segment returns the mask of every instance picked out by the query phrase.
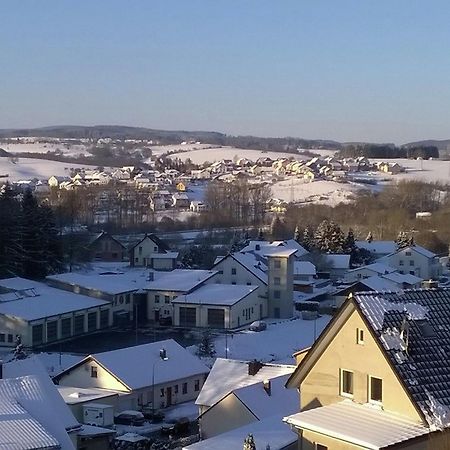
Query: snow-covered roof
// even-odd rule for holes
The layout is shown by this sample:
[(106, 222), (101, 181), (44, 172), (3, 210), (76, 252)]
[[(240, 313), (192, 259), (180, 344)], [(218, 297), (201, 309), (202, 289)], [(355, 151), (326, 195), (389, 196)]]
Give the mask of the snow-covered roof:
[(268, 277), (267, 272), (268, 268), (266, 264), (256, 257), (256, 255), (252, 253), (247, 253), (240, 252), (229, 255), (231, 257), (243, 266), (264, 283), (267, 284), (268, 282)]
[(284, 375), (289, 375), (294, 371), (295, 366), (289, 365), (267, 364), (265, 362), (255, 375), (248, 375), (249, 362), (245, 361), (217, 358), (203, 387), (196, 401), (197, 405), (211, 406), (231, 392), (237, 389)]
[[(437, 255), (436, 254), (421, 246), (417, 245), (413, 245), (413, 246), (406, 247), (394, 252), (393, 253), (393, 254), (407, 251), (416, 252), (425, 257), (430, 259), (435, 257)], [(392, 255), (387, 255), (388, 257)]]
[(393, 272), (382, 276), (385, 278), (389, 280), (400, 284), (405, 283), (411, 285), (415, 285), (420, 283), (424, 280), (423, 279), (414, 275), (410, 274), (402, 274), (398, 272)]
[(56, 386), (59, 393), (64, 400), (68, 405), (95, 401), (97, 404), (97, 401), (105, 398), (114, 396), (123, 395), (123, 392), (103, 389), (95, 388), (85, 388), (62, 386)]
[(155, 280), (146, 284), (145, 290), (160, 291), (189, 292), (197, 286), (217, 274), (217, 271), (205, 270), (183, 269), (175, 269), (175, 270), (165, 273)]
[(151, 254), (151, 258), (154, 259), (177, 259), (179, 254), (179, 252), (167, 251), (169, 252), (161, 253), (155, 253)]
[(233, 392), (259, 420), (276, 415), (282, 416), (295, 413), (299, 407), (299, 397), (296, 391), (285, 387), (289, 375), (284, 375), (270, 379), (270, 395), (264, 388), (264, 382), (256, 383), (238, 389)]
[(386, 264), (380, 262), (376, 262), (374, 263), (358, 267), (349, 271), (348, 274), (356, 273), (363, 269), (370, 270), (377, 273), (381, 275), (384, 274), (388, 274), (397, 270)]
[(257, 289), (258, 289), (258, 286), (222, 284), (207, 284), (195, 290), (187, 295), (180, 296), (174, 299), (171, 303), (180, 303), (201, 304), (230, 306), (235, 304)]
[[(150, 386), (152, 383), (152, 368), (155, 364), (155, 384), (159, 384), (184, 379), (196, 375), (202, 375), (209, 372), (208, 367), (201, 362), (201, 360), (189, 352), (172, 339), (167, 340), (90, 355), (80, 363), (68, 369), (60, 375), (62, 377), (76, 367), (89, 361), (94, 360), (99, 363), (131, 389), (137, 389)], [(165, 362), (160, 357), (160, 350), (165, 348), (168, 358)], [(148, 369), (142, 369), (143, 363)], [(141, 366), (141, 370), (135, 370)]]
[(144, 287), (148, 282), (148, 270), (138, 269), (131, 271), (117, 272), (111, 271), (103, 273), (97, 273), (93, 272), (81, 273), (72, 272), (48, 276), (46, 278), (50, 283), (54, 281), (72, 286), (78, 286), (89, 289), (97, 290), (101, 292), (113, 295), (123, 293), (136, 291)]
[(297, 257), (301, 257), (309, 252), (297, 242), (293, 239), (283, 241), (264, 241), (252, 240), (240, 251), (245, 252), (256, 252), (262, 255), (268, 254), (276, 248), (280, 250), (282, 248), (292, 250), (294, 250)]
[(261, 253), (266, 257), (276, 257), (287, 258), (295, 254), (296, 250), (295, 249), (279, 247), (277, 248), (270, 247), (266, 247)]
[(359, 280), (363, 284), (374, 291), (396, 291), (402, 288), (397, 283), (387, 279), (383, 276), (375, 276), (377, 275), (369, 277)]
[[(109, 305), (109, 302), (50, 287), (43, 283), (17, 277), (0, 280), (0, 286), (17, 292), (15, 293), (0, 294), (0, 314), (18, 317), (28, 321), (86, 309), (105, 305)], [(9, 301), (1, 301), (6, 298)], [(12, 295), (17, 296), (14, 300)]]
[[(9, 377), (0, 380), (0, 448), (10, 449), (47, 448), (60, 448), (66, 450), (75, 449), (67, 433), (79, 428), (79, 424), (66, 404), (58, 393), (56, 387), (37, 358), (31, 357), (26, 359), (12, 362), (4, 365), (4, 376)], [(17, 446), (11, 447), (13, 441)]]
[(316, 275), (316, 268), (314, 264), (308, 261), (294, 261), (294, 275), (305, 275), (312, 276)]
[(218, 435), (206, 440), (184, 447), (183, 450), (228, 450), (241, 449), (245, 438), (251, 433), (254, 438), (256, 448), (261, 449), (270, 448), (270, 450), (282, 450), (288, 448), (296, 443), (298, 439), (297, 434), (291, 431), (289, 427), (284, 424), (279, 416), (274, 416), (263, 420), (251, 423), (245, 426)]
[(396, 245), (395, 241), (374, 241), (370, 242), (363, 240), (358, 240), (354, 242), (358, 248), (364, 249), (374, 254), (381, 255), (387, 255), (396, 251)]
[(429, 433), (429, 429), (420, 424), (402, 416), (394, 414), (372, 406), (359, 404), (349, 400), (307, 410), (284, 418), (287, 423), (299, 428), (310, 430), (357, 446), (373, 450), (378, 450)]

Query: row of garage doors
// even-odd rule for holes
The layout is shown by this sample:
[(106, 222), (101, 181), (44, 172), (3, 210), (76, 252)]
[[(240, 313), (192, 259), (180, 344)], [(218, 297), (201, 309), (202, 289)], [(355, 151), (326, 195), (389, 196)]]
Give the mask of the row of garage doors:
[[(179, 311), (180, 313), (180, 326), (187, 327), (191, 327), (202, 326), (202, 324), (197, 324), (197, 309), (193, 307), (180, 307)], [(213, 328), (225, 328), (225, 309), (209, 308), (207, 310), (207, 326)]]

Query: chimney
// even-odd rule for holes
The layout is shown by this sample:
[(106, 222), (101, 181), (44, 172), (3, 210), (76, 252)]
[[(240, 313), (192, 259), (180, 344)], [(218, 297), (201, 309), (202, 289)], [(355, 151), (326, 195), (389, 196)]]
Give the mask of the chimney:
[(267, 379), (263, 381), (263, 385), (264, 389), (268, 396), (271, 396), (271, 381)]
[(249, 375), (253, 376), (257, 374), (259, 370), (263, 367), (263, 364), (255, 359), (255, 360), (249, 362), (248, 365), (248, 375)]

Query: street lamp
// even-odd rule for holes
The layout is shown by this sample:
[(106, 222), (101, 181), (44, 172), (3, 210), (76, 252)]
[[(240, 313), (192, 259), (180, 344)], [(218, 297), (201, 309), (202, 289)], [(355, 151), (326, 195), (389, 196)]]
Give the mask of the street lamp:
[(154, 420), (155, 406), (155, 367), (158, 362), (162, 361), (166, 361), (170, 358), (168, 358), (166, 349), (163, 348), (159, 350), (159, 358), (161, 359), (156, 359), (153, 364), (152, 367), (152, 421)]

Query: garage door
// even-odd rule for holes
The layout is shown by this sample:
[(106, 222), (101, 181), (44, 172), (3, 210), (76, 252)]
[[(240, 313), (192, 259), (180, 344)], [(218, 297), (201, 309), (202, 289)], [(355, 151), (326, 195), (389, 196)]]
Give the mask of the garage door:
[(195, 327), (196, 325), (196, 308), (188, 307), (180, 307), (180, 326), (189, 327)]
[(224, 312), (226, 312), (222, 309), (214, 309), (210, 308), (212, 309), (208, 309), (208, 326), (214, 328), (224, 328), (225, 324)]

